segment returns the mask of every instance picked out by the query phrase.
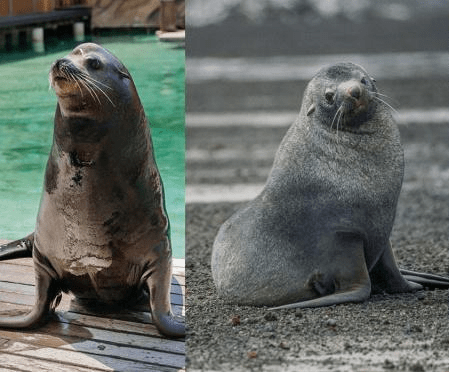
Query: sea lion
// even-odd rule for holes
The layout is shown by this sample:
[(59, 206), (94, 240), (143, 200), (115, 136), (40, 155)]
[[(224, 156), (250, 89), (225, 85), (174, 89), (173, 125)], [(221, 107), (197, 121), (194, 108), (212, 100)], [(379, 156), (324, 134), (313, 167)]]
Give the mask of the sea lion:
[(449, 278), (404, 271), (402, 276), (395, 261), (389, 240), (403, 178), (404, 158), (398, 129), (386, 104), (379, 96), (374, 81), (363, 68), (351, 63), (340, 63), (320, 70), (307, 85), (299, 115), (284, 137), (276, 154), (273, 166), (263, 190), (257, 197), (230, 217), (220, 228), (213, 245), (211, 265), (213, 277), (219, 296), (230, 302), (244, 305), (298, 307), (314, 307), (367, 300), (372, 291), (384, 291), (389, 293), (414, 291), (430, 285), (449, 288)]
[(57, 96), (53, 142), (46, 168), (43, 193), (34, 233), (25, 238), (0, 247), (0, 259), (33, 255), (36, 280), (36, 302), (30, 313), (22, 316), (0, 316), (0, 328), (25, 328), (39, 324), (49, 312), (61, 291), (74, 293), (80, 299), (93, 299), (106, 304), (127, 303), (139, 297), (143, 289), (148, 290), (152, 319), (160, 332), (171, 337), (185, 336), (185, 325), (173, 317), (170, 304), (170, 290), (172, 270), (172, 255), (169, 234), (169, 222), (164, 203), (164, 190), (155, 160), (148, 122), (131, 76), (123, 64), (107, 50), (91, 42), (77, 46), (67, 57), (55, 61), (50, 70), (50, 83)]

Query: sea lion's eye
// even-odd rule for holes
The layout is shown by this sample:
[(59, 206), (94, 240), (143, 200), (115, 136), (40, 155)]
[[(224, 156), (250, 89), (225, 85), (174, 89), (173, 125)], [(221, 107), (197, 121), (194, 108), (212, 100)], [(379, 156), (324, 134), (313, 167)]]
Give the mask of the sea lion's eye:
[(325, 94), (325, 98), (328, 103), (333, 103), (334, 101), (335, 92), (334, 91), (330, 89), (326, 89)]
[(366, 79), (364, 76), (361, 80), (361, 82), (363, 85), (367, 85), (368, 84)]
[(88, 60), (88, 64), (91, 68), (96, 70), (100, 69), (101, 65), (101, 61), (97, 58), (89, 58)]

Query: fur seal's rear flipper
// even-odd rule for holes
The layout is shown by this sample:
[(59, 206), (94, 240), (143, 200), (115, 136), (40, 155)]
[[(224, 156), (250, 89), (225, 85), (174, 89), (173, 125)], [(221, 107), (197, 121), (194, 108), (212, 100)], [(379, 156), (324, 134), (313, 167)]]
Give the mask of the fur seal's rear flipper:
[(21, 239), (17, 240), (1, 245), (0, 246), (0, 260), (7, 260), (11, 259), (28, 257), (32, 257), (32, 250), (34, 239), (34, 233), (31, 234)]
[(412, 282), (421, 284), (423, 286), (430, 288), (436, 288), (445, 289), (449, 288), (449, 278), (437, 275), (419, 272), (412, 271), (403, 269), (400, 269), (400, 273), (403, 275), (405, 279)]

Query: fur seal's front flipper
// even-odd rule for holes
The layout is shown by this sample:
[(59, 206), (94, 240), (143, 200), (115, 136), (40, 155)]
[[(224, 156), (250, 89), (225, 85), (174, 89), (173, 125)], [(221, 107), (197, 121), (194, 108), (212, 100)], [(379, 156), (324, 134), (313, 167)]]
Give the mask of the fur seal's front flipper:
[(409, 281), (420, 284), (423, 286), (431, 288), (436, 288), (445, 289), (449, 288), (449, 278), (437, 275), (419, 272), (412, 271), (403, 269), (400, 269), (400, 273)]
[(24, 315), (6, 316), (0, 316), (0, 328), (28, 328), (37, 326), (44, 321), (52, 308), (56, 307), (60, 299), (60, 290), (55, 279), (55, 273), (45, 258), (38, 253), (34, 252), (34, 264), (36, 281), (35, 294), (35, 304), (30, 312)]
[[(369, 298), (371, 291), (371, 285), (369, 273), (365, 261), (363, 245), (364, 243), (362, 239), (356, 235), (346, 232), (337, 232), (332, 240), (326, 240), (327, 245), (333, 245), (333, 256), (328, 258), (330, 262), (338, 263), (341, 268), (334, 267), (332, 270), (334, 273), (331, 279), (323, 280), (323, 275), (312, 274), (306, 282), (306, 287), (313, 289), (317, 298), (307, 299), (302, 301), (271, 308), (268, 310), (273, 310), (295, 308), (307, 308), (329, 306), (343, 303), (354, 302), (363, 302)], [(335, 292), (330, 294), (324, 295), (331, 287)], [(299, 293), (302, 288), (298, 288)]]
[(0, 245), (0, 260), (6, 260), (20, 258), (28, 257), (32, 257), (32, 250), (34, 239), (34, 233), (31, 234), (21, 239), (16, 240), (2, 245)]
[(388, 240), (387, 246), (383, 248), (379, 247), (378, 249), (382, 249), (382, 254), (376, 263), (370, 271), (370, 277), (373, 284), (373, 292), (402, 293), (416, 291), (422, 289), (421, 285), (412, 281), (409, 281), (402, 276), (396, 263), (390, 242)]
[(309, 308), (329, 306), (345, 303), (358, 302), (362, 302), (368, 299), (370, 295), (371, 291), (371, 287), (369, 282), (367, 283), (354, 286), (354, 290), (337, 293), (323, 297), (318, 298), (311, 300), (294, 303), (276, 307), (270, 308), (268, 310), (290, 309), (293, 308)]
[[(153, 263), (148, 271), (144, 276), (147, 277), (145, 285), (146, 284), (150, 299), (150, 307), (153, 321), (160, 332), (167, 336), (175, 338), (185, 336), (185, 324), (177, 321), (174, 317), (171, 311), (170, 298), (170, 290), (172, 274), (171, 264), (167, 265), (165, 258), (160, 257), (157, 262)], [(171, 261), (171, 257), (167, 258)]]

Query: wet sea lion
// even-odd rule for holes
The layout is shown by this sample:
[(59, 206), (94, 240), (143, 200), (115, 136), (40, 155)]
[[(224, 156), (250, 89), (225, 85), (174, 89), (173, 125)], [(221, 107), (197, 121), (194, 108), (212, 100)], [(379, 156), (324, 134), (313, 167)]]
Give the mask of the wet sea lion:
[(406, 271), (400, 272), (395, 261), (389, 240), (403, 179), (404, 159), (398, 129), (386, 104), (379, 96), (374, 81), (363, 68), (351, 63), (342, 63), (321, 69), (307, 86), (298, 118), (289, 129), (276, 154), (273, 166), (263, 191), (252, 201), (232, 215), (220, 228), (213, 245), (211, 266), (213, 277), (219, 296), (232, 303), (247, 305), (294, 307), (314, 307), (367, 300), (372, 291), (407, 292), (420, 289), (424, 285), (449, 288), (449, 278)]
[(44, 188), (34, 233), (25, 238), (0, 247), (0, 259), (28, 256), (33, 256), (36, 278), (36, 302), (30, 313), (22, 316), (0, 316), (0, 328), (25, 328), (39, 324), (51, 310), (61, 291), (73, 293), (81, 299), (93, 299), (105, 304), (126, 303), (139, 297), (143, 289), (148, 290), (152, 319), (160, 332), (171, 337), (182, 337), (185, 333), (184, 324), (173, 317), (170, 305), (170, 290), (172, 270), (172, 257), (169, 233), (169, 220), (165, 210), (163, 185), (154, 157), (148, 122), (131, 76), (123, 64), (107, 50), (92, 42), (77, 46), (67, 57), (58, 60), (51, 66), (50, 81), (58, 99), (54, 124), (54, 138), (46, 168)]

